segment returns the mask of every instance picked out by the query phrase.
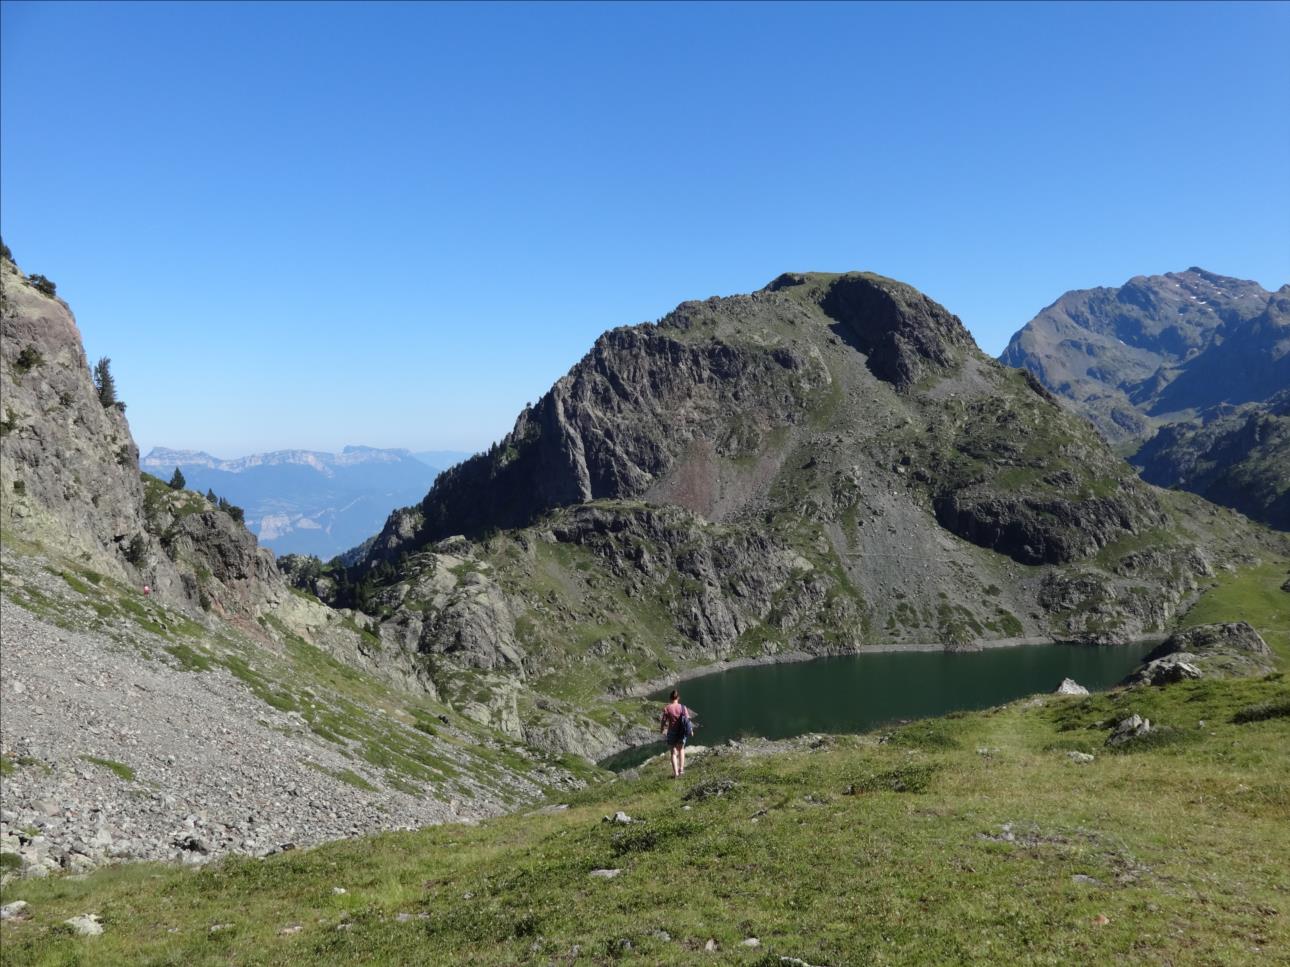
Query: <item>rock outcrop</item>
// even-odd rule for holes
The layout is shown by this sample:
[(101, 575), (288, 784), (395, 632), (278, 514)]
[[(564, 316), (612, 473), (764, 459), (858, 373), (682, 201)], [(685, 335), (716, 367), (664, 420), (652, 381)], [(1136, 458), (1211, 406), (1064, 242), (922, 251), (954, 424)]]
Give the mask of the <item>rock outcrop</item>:
[(240, 523), (193, 492), (173, 492), (161, 482), (140, 473), (138, 450), (130, 433), (123, 401), (105, 405), (94, 383), (78, 327), (67, 304), (33, 284), (9, 258), (0, 259), (3, 288), (0, 327), (0, 481), (4, 527), (14, 535), (78, 557), (104, 573), (186, 605), (249, 617), (282, 601), (287, 588), (270, 555)]
[(1162, 685), (1184, 680), (1205, 677), (1244, 677), (1266, 674), (1275, 670), (1274, 655), (1264, 639), (1246, 622), (1200, 625), (1175, 632), (1144, 658), (1144, 666), (1125, 680), (1127, 685)]

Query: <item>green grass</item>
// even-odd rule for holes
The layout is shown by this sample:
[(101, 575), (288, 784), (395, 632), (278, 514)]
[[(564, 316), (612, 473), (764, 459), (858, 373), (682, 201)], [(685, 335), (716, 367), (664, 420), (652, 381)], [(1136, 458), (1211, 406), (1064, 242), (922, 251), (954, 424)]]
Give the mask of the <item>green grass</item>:
[(136, 779), (134, 770), (130, 766), (114, 760), (87, 755), (81, 757), (86, 761), (104, 768), (110, 771), (123, 781), (132, 782)]
[[(232, 859), (199, 871), (150, 864), (6, 885), (3, 900), (28, 899), (32, 918), (2, 926), (7, 964), (90, 962), (105, 964), (473, 963), (504, 964), (567, 962), (576, 943), (586, 963), (761, 963), (768, 952), (818, 964), (1171, 963), (1176, 965), (1272, 962), (1290, 946), (1290, 868), (1284, 831), (1290, 819), (1290, 719), (1232, 723), (1237, 710), (1286, 698), (1283, 679), (1204, 681), (955, 716), (902, 728), (883, 744), (870, 737), (841, 738), (789, 755), (696, 757), (682, 782), (671, 782), (656, 761), (636, 780), (623, 779), (573, 795), (562, 813), (515, 815), (474, 826), (444, 826), (342, 842), (262, 860)], [(1102, 746), (1114, 720), (1134, 710), (1190, 738), (1111, 755)], [(91, 941), (60, 931), (64, 918), (89, 911), (103, 916), (106, 933)], [(1076, 766), (1065, 754), (1070, 747), (1093, 751), (1095, 762)], [(638, 820), (625, 828), (601, 820), (619, 808)], [(624, 871), (612, 881), (588, 876), (597, 867)], [(749, 935), (761, 939), (758, 951), (738, 946)]]
[(1217, 622), (1243, 620), (1252, 625), (1265, 639), (1283, 663), (1290, 661), (1290, 593), (1280, 590), (1287, 577), (1286, 562), (1273, 562), (1222, 574), (1187, 612), (1179, 624), (1184, 627)]

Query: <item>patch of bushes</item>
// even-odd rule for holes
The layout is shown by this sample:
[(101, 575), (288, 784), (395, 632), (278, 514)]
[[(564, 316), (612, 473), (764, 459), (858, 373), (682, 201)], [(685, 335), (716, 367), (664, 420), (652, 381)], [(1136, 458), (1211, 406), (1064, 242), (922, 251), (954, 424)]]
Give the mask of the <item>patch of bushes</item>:
[(868, 774), (858, 779), (848, 788), (847, 793), (853, 795), (886, 791), (901, 793), (919, 793), (927, 791), (932, 777), (936, 771), (936, 767), (928, 764), (915, 764), (911, 763), (889, 770)]
[(622, 856), (630, 853), (651, 851), (667, 844), (690, 836), (699, 831), (700, 826), (694, 821), (666, 818), (636, 825), (615, 833), (612, 838), (611, 845), (616, 856)]
[(27, 346), (17, 355), (14, 365), (15, 371), (20, 374), (25, 374), (44, 362), (42, 354), (33, 346)]
[(40, 274), (32, 273), (27, 278), (27, 282), (38, 291), (47, 296), (52, 298), (56, 296), (56, 284), (51, 280)]
[(1164, 748), (1194, 744), (1202, 739), (1202, 733), (1194, 730), (1185, 730), (1166, 725), (1154, 727), (1147, 733), (1128, 739), (1119, 745), (1106, 747), (1105, 752), (1113, 754), (1126, 754), (1158, 750)]
[(959, 741), (952, 735), (949, 727), (942, 720), (928, 719), (909, 724), (887, 735), (885, 740), (893, 745), (930, 750), (941, 750), (956, 749), (960, 747)]
[(1231, 721), (1235, 724), (1245, 724), (1273, 719), (1290, 717), (1290, 696), (1248, 706), (1237, 711), (1233, 716)]

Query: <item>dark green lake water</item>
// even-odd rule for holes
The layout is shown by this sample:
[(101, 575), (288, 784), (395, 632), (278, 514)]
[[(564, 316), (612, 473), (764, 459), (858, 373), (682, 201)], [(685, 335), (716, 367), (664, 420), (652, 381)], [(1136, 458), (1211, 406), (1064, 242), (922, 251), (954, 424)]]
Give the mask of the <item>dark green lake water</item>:
[[(1068, 676), (1093, 691), (1112, 687), (1136, 668), (1152, 644), (1105, 647), (1057, 644), (996, 648), (978, 652), (887, 652), (738, 668), (689, 680), (680, 685), (682, 701), (696, 713), (698, 728), (692, 744), (711, 745), (742, 737), (788, 738), (810, 732), (841, 733), (868, 731), (890, 721), (941, 715), (951, 711), (992, 707), (1029, 694), (1051, 692)], [(600, 763), (608, 768), (621, 769), (636, 765), (665, 748), (661, 742), (624, 751)], [(663, 704), (668, 690), (652, 695)]]

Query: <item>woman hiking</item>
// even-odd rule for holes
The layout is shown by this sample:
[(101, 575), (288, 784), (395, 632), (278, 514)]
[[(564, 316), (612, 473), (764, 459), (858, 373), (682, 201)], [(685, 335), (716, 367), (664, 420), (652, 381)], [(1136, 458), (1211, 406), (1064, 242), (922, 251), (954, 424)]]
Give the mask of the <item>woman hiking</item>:
[(680, 702), (679, 691), (673, 689), (670, 695), (670, 701), (663, 709), (660, 719), (660, 731), (670, 749), (670, 756), (672, 771), (672, 778), (677, 778), (685, 772), (685, 745), (693, 730), (691, 722), (695, 714)]

